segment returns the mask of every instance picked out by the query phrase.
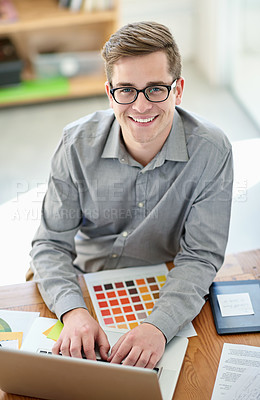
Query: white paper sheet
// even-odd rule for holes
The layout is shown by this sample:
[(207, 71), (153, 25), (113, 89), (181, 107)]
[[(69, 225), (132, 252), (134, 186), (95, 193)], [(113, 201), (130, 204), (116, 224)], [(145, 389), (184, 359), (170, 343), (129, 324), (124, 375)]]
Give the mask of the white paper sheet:
[(47, 338), (43, 333), (45, 331), (54, 325), (58, 320), (56, 319), (41, 317), (39, 317), (34, 321), (28, 334), (23, 342), (21, 349), (22, 350), (30, 351), (32, 352), (36, 352), (41, 348), (52, 351), (51, 350), (55, 342), (52, 340)]
[(221, 294), (217, 295), (217, 297), (219, 304), (222, 316), (222, 317), (233, 316), (246, 315), (250, 315), (254, 314), (254, 312), (251, 301), (249, 293), (235, 293), (231, 294)]
[(183, 329), (178, 332), (176, 336), (183, 337), (188, 337), (186, 338), (197, 336), (196, 330), (195, 329), (192, 323), (191, 322), (189, 323), (183, 327)]
[(0, 341), (0, 346), (4, 348), (9, 348), (18, 350), (19, 349), (19, 345), (18, 340), (7, 340), (5, 341)]
[(2, 310), (1, 308), (0, 313), (0, 317), (4, 322), (8, 324), (11, 330), (11, 332), (23, 332), (23, 341), (26, 336), (34, 320), (39, 317), (40, 313), (38, 312), (15, 311), (7, 310)]
[(260, 396), (260, 348), (253, 346), (232, 344), (224, 343), (214, 388), (211, 400), (259, 400)]

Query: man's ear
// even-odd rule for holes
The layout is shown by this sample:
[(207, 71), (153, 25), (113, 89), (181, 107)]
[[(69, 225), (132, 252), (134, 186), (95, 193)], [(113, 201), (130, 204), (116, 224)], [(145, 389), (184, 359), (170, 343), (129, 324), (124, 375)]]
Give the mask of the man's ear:
[(175, 91), (175, 101), (176, 105), (180, 105), (182, 101), (182, 99), (184, 88), (184, 78), (182, 77), (180, 77), (177, 82), (176, 88)]
[(108, 81), (106, 81), (105, 84), (105, 88), (107, 96), (108, 96), (110, 107), (113, 108), (113, 100), (112, 96), (110, 92), (110, 86)]

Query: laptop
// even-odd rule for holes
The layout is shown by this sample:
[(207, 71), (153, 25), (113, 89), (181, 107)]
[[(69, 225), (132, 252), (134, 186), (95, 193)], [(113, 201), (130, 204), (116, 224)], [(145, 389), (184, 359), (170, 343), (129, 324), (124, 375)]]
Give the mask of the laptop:
[[(41, 346), (36, 349), (35, 345), (29, 352), (27, 345), (21, 350), (0, 348), (0, 387), (4, 392), (15, 394), (53, 400), (84, 400), (101, 400), (105, 399), (110, 400), (142, 400), (148, 398), (155, 400), (171, 400), (175, 389), (189, 340), (183, 337), (174, 337), (167, 346), (163, 356), (156, 366), (155, 370), (126, 366), (104, 362), (47, 354), (51, 348)], [(111, 330), (105, 332), (112, 347), (122, 334)]]

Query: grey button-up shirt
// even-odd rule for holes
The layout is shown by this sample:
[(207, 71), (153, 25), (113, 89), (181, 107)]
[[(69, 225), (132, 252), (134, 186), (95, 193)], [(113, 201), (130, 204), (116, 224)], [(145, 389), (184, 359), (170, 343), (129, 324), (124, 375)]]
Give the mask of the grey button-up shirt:
[(42, 295), (49, 308), (60, 318), (66, 312), (77, 307), (85, 307), (73, 263), (83, 271), (90, 272), (106, 269), (150, 265), (173, 260), (176, 267), (169, 272), (166, 283), (161, 290), (159, 298), (151, 314), (145, 321), (155, 325), (163, 332), (168, 341), (187, 323), (199, 313), (210, 285), (222, 263), (228, 235), (232, 189), (232, 156), (231, 145), (223, 133), (213, 125), (176, 106), (172, 129), (162, 149), (145, 168), (129, 155), (121, 139), (120, 128), (112, 110), (97, 112), (68, 125), (64, 131), (62, 139), (53, 158), (48, 189), (43, 204), (41, 223), (33, 241), (32, 258), (32, 267)]

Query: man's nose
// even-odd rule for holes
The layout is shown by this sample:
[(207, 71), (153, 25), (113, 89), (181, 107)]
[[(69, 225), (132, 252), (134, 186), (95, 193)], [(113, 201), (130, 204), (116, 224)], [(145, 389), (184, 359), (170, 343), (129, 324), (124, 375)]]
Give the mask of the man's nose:
[(151, 109), (152, 107), (152, 103), (145, 97), (144, 93), (140, 92), (138, 95), (138, 96), (134, 103), (132, 103), (132, 108), (137, 111), (141, 113), (143, 113), (146, 111)]

